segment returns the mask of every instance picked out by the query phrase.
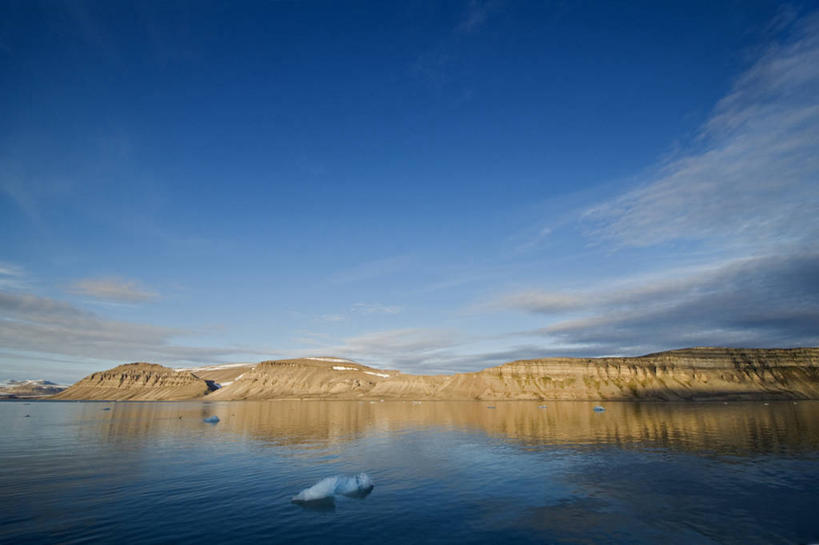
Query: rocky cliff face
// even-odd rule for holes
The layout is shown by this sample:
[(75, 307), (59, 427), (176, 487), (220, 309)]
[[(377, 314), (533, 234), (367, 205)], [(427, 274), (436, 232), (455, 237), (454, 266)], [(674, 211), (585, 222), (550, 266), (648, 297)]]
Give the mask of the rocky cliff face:
[(187, 371), (177, 371), (157, 364), (145, 363), (131, 363), (118, 366), (112, 369), (95, 373), (81, 380), (57, 395), (52, 399), (77, 400), (181, 400), (202, 397), (214, 388), (209, 382)]
[(345, 359), (329, 358), (305, 358), (262, 362), (234, 379), (230, 384), (209, 395), (210, 399), (234, 400), (241, 399), (306, 398), (324, 398), (357, 399), (367, 395), (376, 384), (388, 380), (399, 373), (392, 371), (385, 371), (376, 369)]
[(674, 400), (767, 398), (772, 399), (819, 399), (819, 348), (771, 349), (690, 348), (631, 358), (602, 358), (590, 359), (556, 358), (516, 361), (475, 373), (455, 375), (444, 381), (436, 392), (436, 397), (451, 399), (556, 399), (614, 400), (641, 399)]
[(261, 362), (254, 367), (229, 367), (230, 379), (214, 392), (215, 385), (188, 371), (176, 371), (151, 364), (129, 364), (87, 377), (55, 398), (63, 399), (187, 399), (204, 396), (216, 400), (327, 398), (332, 399), (495, 400), (637, 400), (764, 399), (819, 399), (819, 348), (763, 349), (693, 348), (627, 358), (552, 358), (516, 361), (472, 373), (431, 376), (408, 375), (393, 371), (383, 371), (339, 358), (307, 358)]

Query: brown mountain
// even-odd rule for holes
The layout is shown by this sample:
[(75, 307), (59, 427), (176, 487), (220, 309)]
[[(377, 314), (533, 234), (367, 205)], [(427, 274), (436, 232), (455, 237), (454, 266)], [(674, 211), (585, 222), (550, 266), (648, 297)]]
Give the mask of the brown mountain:
[[(427, 376), (380, 370), (340, 358), (305, 358), (262, 362), (254, 366), (229, 368), (231, 380), (222, 382), (220, 389), (188, 370), (175, 371), (154, 365), (149, 368), (123, 366), (87, 377), (55, 398), (60, 399), (183, 399), (205, 396), (215, 400), (324, 398), (329, 399), (496, 400), (633, 400), (762, 399), (819, 399), (819, 348), (764, 349), (691, 348), (627, 358), (553, 358), (517, 361), (471, 373)], [(225, 366), (212, 366), (212, 373), (227, 371)], [(129, 397), (111, 397), (115, 392)], [(123, 368), (128, 368), (123, 381)]]
[(386, 371), (373, 368), (346, 359), (329, 357), (305, 358), (261, 362), (252, 369), (235, 378), (230, 384), (209, 395), (209, 398), (226, 400), (247, 399), (300, 398), (323, 398), (356, 399), (367, 396), (379, 383), (390, 380), (399, 375), (398, 371)]
[(177, 371), (157, 364), (147, 363), (128, 363), (109, 370), (93, 373), (56, 395), (51, 399), (78, 400), (178, 400), (198, 398), (208, 394), (214, 387), (207, 381), (187, 371)]

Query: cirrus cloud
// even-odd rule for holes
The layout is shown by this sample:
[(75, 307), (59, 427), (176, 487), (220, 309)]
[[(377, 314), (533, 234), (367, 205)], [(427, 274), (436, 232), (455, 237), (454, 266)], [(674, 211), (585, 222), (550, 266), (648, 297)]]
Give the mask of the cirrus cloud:
[(73, 282), (69, 288), (70, 293), (107, 301), (127, 303), (136, 303), (150, 301), (158, 298), (158, 293), (146, 288), (136, 281), (115, 277), (99, 277), (82, 279)]

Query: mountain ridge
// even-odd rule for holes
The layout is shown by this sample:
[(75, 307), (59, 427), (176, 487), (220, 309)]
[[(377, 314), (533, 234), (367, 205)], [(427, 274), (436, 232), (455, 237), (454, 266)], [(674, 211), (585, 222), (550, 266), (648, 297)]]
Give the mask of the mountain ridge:
[[(204, 398), (211, 400), (318, 399), (489, 400), (636, 400), (819, 399), (819, 348), (753, 348), (693, 347), (630, 357), (580, 358), (543, 358), (512, 361), (478, 371), (445, 375), (414, 375), (374, 368), (345, 358), (311, 357), (264, 361), (256, 364), (226, 364), (176, 370), (155, 364), (126, 364), (90, 375), (50, 399), (95, 399), (172, 400)], [(216, 382), (217, 375), (230, 379)]]

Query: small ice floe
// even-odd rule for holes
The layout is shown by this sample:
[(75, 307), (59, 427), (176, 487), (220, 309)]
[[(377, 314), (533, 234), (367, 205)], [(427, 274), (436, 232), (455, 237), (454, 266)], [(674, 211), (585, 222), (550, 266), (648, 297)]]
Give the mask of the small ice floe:
[(360, 473), (353, 475), (339, 475), (323, 479), (312, 486), (301, 491), (300, 493), (293, 497), (291, 501), (298, 504), (306, 504), (324, 502), (334, 502), (336, 496), (342, 496), (361, 499), (367, 496), (374, 489), (374, 484), (371, 478), (365, 473)]
[(220, 422), (220, 420), (218, 416), (211, 416), (203, 419), (203, 422), (213, 424)]
[(604, 407), (597, 405), (599, 406), (596, 406), (592, 409), (596, 412), (604, 412), (606, 409)]

